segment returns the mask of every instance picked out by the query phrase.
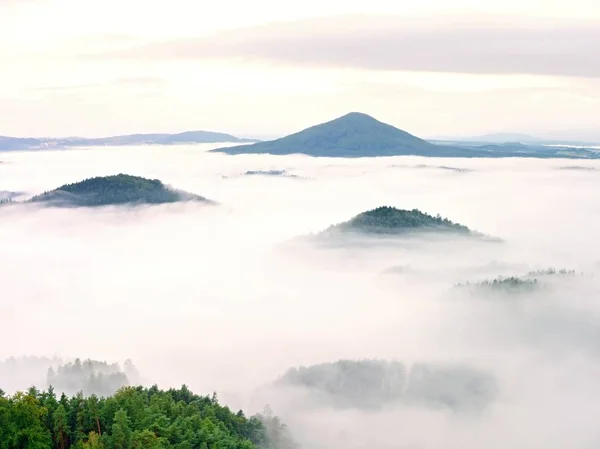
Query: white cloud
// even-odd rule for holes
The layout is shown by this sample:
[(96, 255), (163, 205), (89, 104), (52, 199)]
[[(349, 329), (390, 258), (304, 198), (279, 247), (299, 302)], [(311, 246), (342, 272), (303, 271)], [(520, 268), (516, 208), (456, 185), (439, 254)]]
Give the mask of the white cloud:
[[(561, 160), (441, 160), (406, 157), (353, 160), (265, 156), (230, 156), (204, 152), (209, 146), (151, 147), (0, 153), (0, 190), (38, 192), (87, 177), (123, 172), (161, 179), (178, 187), (221, 201), (222, 207), (163, 206), (133, 210), (69, 210), (1, 208), (3, 238), (0, 307), (2, 316), (0, 357), (23, 354), (78, 356), (114, 360), (132, 357), (145, 377), (164, 386), (184, 383), (204, 394), (216, 390), (234, 406), (247, 404), (253, 388), (278, 376), (289, 366), (349, 358), (380, 357), (407, 360), (469, 361), (492, 370), (501, 381), (501, 398), (482, 414), (460, 416), (432, 410), (389, 410), (378, 413), (341, 412), (325, 408), (309, 413), (288, 404), (285, 396), (277, 396), (272, 403), (301, 441), (336, 448), (361, 443), (389, 447), (412, 443), (428, 447), (504, 447), (528, 440), (520, 447), (564, 447), (567, 440), (581, 448), (594, 447), (596, 435), (598, 351), (597, 338), (588, 338), (600, 321), (597, 277), (579, 277), (528, 301), (451, 298), (446, 294), (454, 282), (472, 280), (552, 265), (596, 273), (600, 240), (593, 238), (600, 225), (595, 187), (600, 167), (597, 161), (576, 162), (596, 171), (558, 170), (574, 162)], [(276, 249), (275, 245), (291, 237), (322, 229), (382, 203), (437, 213), (506, 240), (503, 244), (465, 246), (456, 242), (325, 252), (301, 247), (296, 251)], [(248, 169), (285, 169), (301, 178), (255, 177), (239, 176)], [(378, 273), (392, 265), (408, 265), (415, 270), (413, 275), (381, 278)], [(439, 165), (473, 169), (465, 173), (439, 169)]]

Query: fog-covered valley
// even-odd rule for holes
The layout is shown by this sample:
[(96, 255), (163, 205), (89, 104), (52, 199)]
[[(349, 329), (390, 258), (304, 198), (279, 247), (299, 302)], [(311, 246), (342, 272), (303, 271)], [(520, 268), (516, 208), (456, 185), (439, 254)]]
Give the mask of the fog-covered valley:
[[(594, 417), (600, 412), (598, 375), (600, 371), (600, 237), (600, 198), (597, 193), (600, 161), (572, 162), (558, 159), (444, 159), (409, 157), (335, 159), (300, 156), (230, 155), (206, 152), (215, 145), (179, 145), (0, 153), (0, 191), (17, 192), (25, 199), (65, 184), (93, 177), (125, 173), (150, 178), (216, 201), (218, 205), (179, 203), (151, 206), (60, 209), (29, 204), (5, 204), (0, 207), (1, 264), (0, 269), (0, 360), (28, 356), (60, 358), (63, 364), (78, 358), (121, 363), (132, 358), (144, 384), (163, 388), (187, 386), (199, 395), (216, 392), (223, 403), (255, 414), (268, 403), (303, 448), (532, 448), (597, 447), (600, 436)], [(357, 244), (320, 245), (297, 239), (383, 205), (441, 215), (495, 239), (481, 240), (449, 235), (376, 238)], [(360, 368), (343, 375), (329, 367), (314, 380), (286, 384), (280, 380), (290, 368), (368, 359), (400, 362), (407, 369), (396, 399), (364, 406), (381, 371)], [(20, 374), (9, 376), (6, 362), (0, 370), (0, 387), (8, 393), (29, 388), (33, 378), (47, 381), (47, 363), (23, 359)], [(532, 288), (524, 290), (491, 283), (514, 277)], [(410, 374), (415, 366), (429, 366), (428, 375)], [(347, 401), (358, 394), (362, 401)]]

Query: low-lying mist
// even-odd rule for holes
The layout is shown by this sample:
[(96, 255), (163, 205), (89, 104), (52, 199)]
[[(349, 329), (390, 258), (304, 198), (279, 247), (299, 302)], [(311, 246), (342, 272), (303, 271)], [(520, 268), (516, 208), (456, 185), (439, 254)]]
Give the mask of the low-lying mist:
[[(186, 385), (201, 395), (216, 391), (223, 402), (254, 414), (268, 403), (304, 448), (587, 448), (598, 447), (600, 435), (595, 419), (600, 410), (598, 378), (600, 371), (600, 279), (600, 201), (597, 170), (564, 170), (569, 161), (518, 159), (491, 160), (401, 157), (345, 160), (294, 156), (230, 156), (205, 152), (213, 146), (108, 148), (0, 153), (0, 191), (16, 192), (25, 197), (90, 177), (124, 173), (152, 178), (219, 202), (219, 206), (186, 203), (155, 206), (60, 209), (8, 204), (0, 207), (0, 358), (29, 356), (91, 359), (112, 362), (132, 359), (145, 382), (163, 387)], [(436, 407), (427, 402), (402, 401), (373, 408), (339, 404), (297, 385), (293, 388), (275, 382), (292, 367), (365, 359), (395, 361), (410, 366), (451, 366), (488, 375), (497, 390), (481, 408)], [(384, 239), (373, 244), (324, 246), (308, 242), (289, 244), (294, 238), (316, 232), (383, 204), (437, 214), (503, 241), (492, 242), (450, 237)], [(549, 268), (576, 270), (573, 276), (538, 276), (535, 289), (461, 288), (461, 284), (483, 285), (499, 278), (518, 277)], [(46, 379), (46, 368), (39, 374), (26, 373), (0, 378), (0, 388), (7, 392), (28, 388), (34, 379)], [(448, 376), (436, 375), (425, 391), (455, 391), (452, 383), (441, 388)], [(589, 162), (589, 168), (600, 168), (600, 163)], [(286, 177), (270, 173), (284, 169)]]

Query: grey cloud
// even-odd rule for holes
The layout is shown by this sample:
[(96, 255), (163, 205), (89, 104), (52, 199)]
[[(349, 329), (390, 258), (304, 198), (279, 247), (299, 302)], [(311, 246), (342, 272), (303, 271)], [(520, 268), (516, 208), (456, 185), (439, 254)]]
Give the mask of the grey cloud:
[(481, 20), (457, 21), (442, 21), (408, 20), (400, 17), (346, 16), (335, 18), (306, 20), (286, 23), (279, 23), (222, 32), (205, 37), (138, 46), (125, 51), (108, 53), (103, 56), (142, 59), (172, 59), (176, 58), (209, 59), (234, 58), (311, 66), (347, 67), (377, 70), (429, 71), (486, 74), (525, 74), (591, 77), (600, 77), (600, 65), (596, 57), (600, 52), (600, 23), (589, 21), (518, 23), (492, 23)]

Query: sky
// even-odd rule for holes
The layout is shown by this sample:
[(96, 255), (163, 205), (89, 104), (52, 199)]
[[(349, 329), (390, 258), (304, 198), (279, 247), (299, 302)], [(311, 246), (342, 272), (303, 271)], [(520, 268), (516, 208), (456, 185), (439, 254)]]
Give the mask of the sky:
[(139, 0), (88, 2), (72, 0), (0, 0), (0, 136), (98, 136), (144, 132), (175, 132), (197, 129), (226, 132), (241, 136), (281, 136), (353, 111), (363, 112), (422, 137), (475, 135), (496, 132), (523, 132), (545, 137), (600, 140), (596, 117), (600, 116), (600, 67), (595, 56), (600, 53), (600, 5), (596, 0), (550, 1), (535, 0), (445, 1), (374, 0), (370, 1), (311, 0), (290, 4), (269, 0), (246, 1), (224, 0), (203, 8), (201, 1), (181, 0), (147, 2)]
[[(119, 363), (131, 357), (148, 386), (155, 382), (162, 388), (184, 384), (199, 394), (216, 394), (227, 406), (251, 414), (269, 403), (304, 448), (327, 449), (401, 448), (500, 449), (511, 447), (530, 449), (597, 449), (600, 436), (597, 424), (600, 364), (600, 276), (600, 198), (597, 193), (600, 162), (553, 159), (445, 159), (410, 157), (336, 159), (301, 156), (238, 155), (207, 152), (213, 145), (116, 147), (0, 153), (0, 189), (22, 193), (22, 199), (88, 177), (124, 173), (159, 179), (169, 185), (216, 200), (220, 205), (176, 204), (132, 208), (60, 209), (21, 204), (0, 206), (2, 248), (0, 270), (0, 342), (0, 363), (9, 356), (79, 357)], [(424, 407), (389, 407), (382, 410), (334, 409), (325, 401), (310, 405), (285, 390), (264, 388), (291, 367), (342, 360), (365, 358), (472, 366), (494, 375), (500, 392), (483, 410), (470, 413)], [(289, 244), (290, 239), (322, 230), (382, 204), (438, 214), (503, 241), (409, 239), (323, 248), (304, 243)], [(572, 276), (541, 279), (538, 293), (490, 296), (453, 289), (454, 284), (528, 273), (550, 267), (577, 270)], [(0, 365), (0, 388), (10, 393), (28, 387), (33, 375), (43, 389), (45, 369), (5, 379)], [(244, 176), (247, 170), (284, 169), (289, 176)], [(403, 268), (397, 274), (382, 274), (391, 267)]]

